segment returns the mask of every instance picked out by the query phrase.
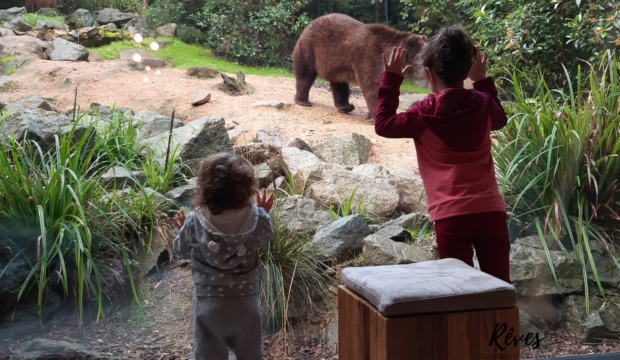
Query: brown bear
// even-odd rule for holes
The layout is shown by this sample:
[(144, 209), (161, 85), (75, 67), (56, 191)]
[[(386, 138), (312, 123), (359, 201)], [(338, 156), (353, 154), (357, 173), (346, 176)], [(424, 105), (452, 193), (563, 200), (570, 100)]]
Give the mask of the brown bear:
[(369, 110), (368, 118), (374, 119), (378, 103), (378, 91), (383, 71), (382, 53), (389, 55), (394, 47), (401, 47), (406, 50), (405, 63), (413, 65), (413, 69), (407, 75), (416, 82), (425, 82), (421, 55), (426, 43), (427, 37), (396, 30), (381, 24), (365, 24), (345, 15), (339, 14), (330, 14), (315, 19), (303, 32), (295, 46), (292, 57), (296, 83), (295, 103), (302, 106), (311, 106), (309, 99), (309, 91), (317, 76), (330, 82), (335, 105), (341, 111), (347, 113), (353, 111), (355, 107), (349, 103), (349, 82), (356, 83), (361, 89)]
[(41, 9), (42, 8), (55, 8), (54, 0), (28, 0), (26, 4), (26, 9), (28, 13), (34, 13)]

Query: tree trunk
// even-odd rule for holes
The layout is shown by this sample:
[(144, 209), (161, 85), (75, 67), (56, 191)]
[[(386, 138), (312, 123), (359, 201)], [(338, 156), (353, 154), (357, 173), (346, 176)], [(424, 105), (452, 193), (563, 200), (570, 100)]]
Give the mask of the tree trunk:
[(376, 18), (376, 23), (384, 23), (385, 21), (384, 12), (381, 0), (376, 0), (375, 4)]

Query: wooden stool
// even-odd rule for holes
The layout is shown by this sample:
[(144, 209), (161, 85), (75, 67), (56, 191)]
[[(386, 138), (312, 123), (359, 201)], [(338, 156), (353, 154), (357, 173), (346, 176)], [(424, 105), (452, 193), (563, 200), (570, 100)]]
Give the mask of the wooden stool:
[(342, 279), (345, 285), (338, 288), (338, 344), (340, 360), (430, 360), (519, 359), (519, 312), (516, 306), (516, 291), (512, 285), (479, 271), (456, 259), (445, 259), (414, 264), (357, 268), (348, 268), (342, 271)]

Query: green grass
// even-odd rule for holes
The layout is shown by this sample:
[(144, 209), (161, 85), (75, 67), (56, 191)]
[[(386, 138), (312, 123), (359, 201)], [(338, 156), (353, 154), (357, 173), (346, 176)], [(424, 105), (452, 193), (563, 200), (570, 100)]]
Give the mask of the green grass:
[[(173, 67), (179, 69), (187, 69), (193, 66), (207, 67), (222, 72), (233, 74), (240, 70), (246, 74), (269, 77), (280, 77), (293, 78), (294, 74), (289, 70), (282, 68), (272, 68), (250, 67), (228, 62), (228, 61), (213, 58), (211, 51), (198, 45), (191, 45), (172, 38), (157, 38), (155, 39), (146, 39), (140, 44), (128, 40), (122, 41), (117, 41), (107, 45), (97, 48), (100, 58), (108, 60), (116, 60), (122, 51), (138, 48), (144, 50), (152, 56), (166, 60), (171, 62)], [(415, 93), (430, 93), (429, 89), (417, 87), (409, 81), (405, 81), (401, 87), (403, 91)], [(150, 44), (154, 41), (161, 43), (166, 41), (169, 42), (165, 48), (153, 52), (150, 48)], [(317, 78), (317, 82), (326, 82), (323, 79)]]
[(0, 65), (4, 65), (15, 60), (15, 57), (12, 55), (6, 57), (1, 59), (0, 61)]
[(14, 67), (12, 67), (10, 68), (5, 71), (5, 75), (10, 75), (14, 73), (17, 69)]
[(26, 14), (22, 15), (22, 17), (28, 24), (34, 28), (35, 26), (35, 21), (37, 20), (41, 20), (52, 21), (60, 23), (60, 24), (64, 24), (64, 17), (60, 16), (51, 16), (53, 17), (47, 16), (38, 15), (34, 14)]

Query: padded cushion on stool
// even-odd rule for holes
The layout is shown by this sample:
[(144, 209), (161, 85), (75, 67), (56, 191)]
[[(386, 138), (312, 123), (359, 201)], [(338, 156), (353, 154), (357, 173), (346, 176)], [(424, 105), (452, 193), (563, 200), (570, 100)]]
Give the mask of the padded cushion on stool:
[(347, 287), (367, 300), (377, 308), (385, 317), (411, 314), (462, 311), (480, 309), (492, 309), (513, 307), (516, 303), (517, 297), (514, 286), (483, 272), (477, 270), (457, 259), (451, 258), (405, 265), (347, 268), (342, 271), (341, 276), (343, 282)]

